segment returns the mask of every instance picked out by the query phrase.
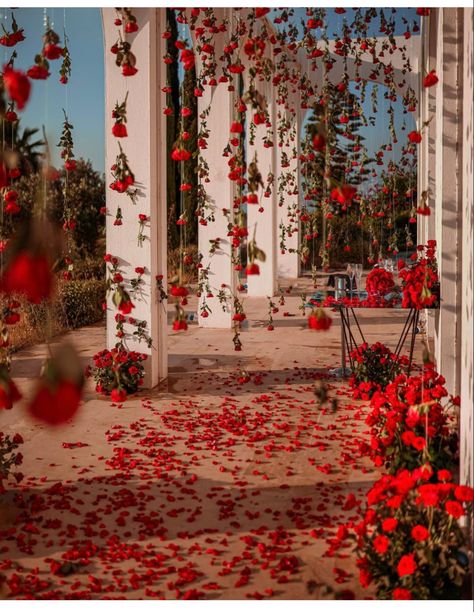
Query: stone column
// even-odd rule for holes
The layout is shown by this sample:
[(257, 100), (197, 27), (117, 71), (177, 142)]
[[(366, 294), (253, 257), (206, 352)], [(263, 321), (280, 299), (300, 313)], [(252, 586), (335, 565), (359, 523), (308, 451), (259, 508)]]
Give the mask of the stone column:
[(273, 86), (271, 82), (264, 81), (264, 83), (258, 82), (257, 89), (265, 96), (273, 132), (273, 146), (266, 148), (262, 142), (268, 130), (265, 125), (257, 125), (254, 145), (247, 143), (247, 164), (252, 162), (256, 153), (258, 166), (265, 186), (258, 189), (259, 204), (251, 204), (247, 206), (247, 224), (250, 241), (255, 234), (257, 246), (265, 252), (266, 262), (258, 262), (260, 269), (260, 274), (247, 276), (248, 296), (274, 296), (277, 289), (276, 249), (277, 251), (276, 193), (277, 185), (275, 179), (271, 187), (271, 197), (264, 197), (268, 174), (272, 173), (276, 177), (276, 166), (275, 162), (277, 142), (276, 127), (276, 113)]
[(459, 392), (460, 374), (460, 363), (457, 357), (460, 353), (461, 343), (461, 329), (459, 317), (461, 298), (460, 266), (461, 258), (461, 212), (462, 208), (460, 131), (461, 117), (460, 90), (458, 80), (458, 71), (462, 54), (462, 34), (459, 27), (458, 9), (438, 9), (437, 45), (438, 49), (436, 71), (439, 78), (435, 93), (436, 98), (435, 157), (435, 235), (438, 247), (438, 261), (441, 284), (441, 306), (435, 318), (435, 351), (437, 367), (445, 378), (448, 390), (455, 395)]
[(472, 8), (458, 9), (463, 18), (462, 67), (461, 79), (462, 87), (462, 96), (460, 100), (463, 109), (461, 133), (462, 141), (462, 244), (461, 295), (462, 304), (461, 319), (462, 338), (459, 357), (461, 371), (460, 384), (461, 406), (461, 456), (460, 475), (462, 483), (474, 486), (474, 463), (473, 450), (474, 428), (474, 248), (474, 123), (473, 118), (474, 82), (474, 66), (473, 62), (474, 50), (474, 12)]
[[(301, 125), (299, 119), (299, 103), (298, 96), (290, 92), (287, 108), (280, 106), (277, 113), (281, 116), (279, 121), (284, 120), (287, 127), (283, 142), (279, 142), (276, 151), (276, 209), (277, 219), (276, 228), (277, 270), (278, 278), (289, 279), (298, 278), (300, 261), (298, 252), (299, 240), (299, 216), (297, 215), (299, 198), (299, 146)], [(285, 185), (283, 191), (279, 193), (279, 185)], [(284, 247), (281, 243), (283, 230), (284, 232)]]
[[(209, 134), (207, 149), (201, 152), (209, 167), (209, 180), (204, 186), (214, 219), (205, 225), (200, 224), (198, 234), (199, 250), (202, 255), (203, 270), (208, 268), (209, 284), (213, 297), (208, 298), (205, 291), (200, 299), (199, 325), (204, 327), (223, 328), (230, 328), (232, 324), (233, 304), (231, 298), (224, 307), (220, 304), (217, 296), (220, 289), (224, 287), (227, 294), (234, 293), (236, 275), (231, 259), (232, 252), (231, 239), (227, 236), (229, 218), (224, 215), (224, 208), (232, 215), (234, 191), (234, 183), (228, 179), (229, 170), (228, 157), (223, 157), (223, 151), (229, 141), (231, 124), (234, 110), (235, 94), (228, 91), (228, 83), (222, 83), (212, 88), (206, 85), (202, 98), (198, 99), (198, 115), (210, 106), (210, 111), (206, 119)], [(210, 256), (211, 241), (219, 237), (219, 248)], [(201, 307), (204, 301), (211, 311), (207, 317), (201, 316)]]
[[(133, 10), (139, 25), (139, 31), (131, 35), (122, 33), (122, 37), (132, 44), (132, 51), (136, 57), (138, 71), (134, 76), (124, 77), (110, 49), (118, 38), (118, 28), (114, 25), (115, 11), (112, 7), (102, 11), (104, 35), (106, 94), (106, 183), (111, 183), (110, 168), (115, 162), (119, 149), (118, 139), (112, 135), (112, 111), (116, 102), (122, 102), (128, 90), (127, 111), (127, 124), (128, 136), (120, 141), (136, 180), (138, 192), (135, 204), (125, 195), (107, 188), (106, 203), (108, 212), (106, 226), (106, 252), (118, 257), (126, 289), (130, 292), (130, 280), (136, 277), (135, 267), (145, 267), (139, 294), (132, 298), (135, 307), (130, 315), (136, 320), (146, 322), (146, 331), (152, 341), (151, 349), (132, 335), (137, 327), (125, 322), (126, 347), (147, 354), (145, 386), (152, 387), (167, 376), (167, 320), (166, 305), (158, 302), (155, 275), (167, 277), (166, 168), (166, 126), (164, 113), (165, 101), (160, 89), (166, 80), (161, 34), (166, 28), (166, 9), (147, 8)], [(109, 295), (107, 314), (107, 346), (111, 348), (117, 343), (115, 315), (117, 311)], [(145, 238), (140, 247), (137, 239), (139, 214), (146, 214), (149, 219), (144, 232)], [(122, 225), (114, 226), (116, 207), (120, 207), (123, 219)]]

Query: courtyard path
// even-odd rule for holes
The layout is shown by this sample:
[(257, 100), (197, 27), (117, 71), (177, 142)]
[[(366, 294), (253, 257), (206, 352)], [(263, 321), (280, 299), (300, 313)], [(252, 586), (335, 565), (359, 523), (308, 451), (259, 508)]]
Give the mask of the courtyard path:
[[(0, 572), (8, 576), (1, 595), (11, 598), (189, 598), (232, 599), (259, 598), (300, 599), (371, 597), (358, 586), (355, 558), (349, 543), (342, 540), (345, 523), (358, 521), (365, 492), (378, 475), (367, 461), (359, 456), (358, 445), (366, 436), (364, 403), (351, 401), (346, 385), (328, 378), (330, 401), (319, 407), (313, 392), (314, 381), (327, 377), (328, 368), (338, 365), (340, 328), (335, 313), (333, 327), (327, 332), (310, 332), (298, 308), (299, 297), (288, 297), (275, 318), (275, 331), (266, 331), (266, 300), (247, 299), (245, 306), (251, 325), (242, 332), (243, 351), (234, 353), (230, 332), (199, 329), (195, 324), (185, 333), (169, 332), (170, 369), (167, 387), (135, 396), (121, 406), (96, 396), (90, 380), (78, 419), (57, 430), (29, 421), (21, 404), (1, 416), (1, 431), (23, 435), (24, 481), (6, 494), (0, 526)], [(393, 347), (403, 322), (399, 313), (379, 311), (362, 315), (369, 341), (381, 340)], [(15, 355), (13, 375), (25, 390), (40, 367), (45, 347), (37, 346)], [(68, 334), (87, 364), (92, 354), (104, 346), (105, 332), (100, 324)], [(238, 380), (240, 369), (248, 371), (250, 381), (241, 385)]]

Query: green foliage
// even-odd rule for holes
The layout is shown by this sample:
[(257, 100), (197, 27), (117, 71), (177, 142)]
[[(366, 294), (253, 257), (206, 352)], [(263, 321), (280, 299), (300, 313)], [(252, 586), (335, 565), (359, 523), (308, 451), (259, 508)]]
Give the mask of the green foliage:
[(60, 320), (66, 328), (72, 329), (92, 324), (102, 319), (103, 315), (102, 305), (104, 301), (106, 288), (105, 285), (105, 280), (91, 279), (85, 280), (72, 280), (60, 283), (58, 290), (57, 301), (55, 306)]

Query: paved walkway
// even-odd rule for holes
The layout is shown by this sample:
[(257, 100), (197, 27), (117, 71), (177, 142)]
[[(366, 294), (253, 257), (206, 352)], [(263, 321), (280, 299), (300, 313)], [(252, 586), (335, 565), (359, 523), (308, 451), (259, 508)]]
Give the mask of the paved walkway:
[[(119, 407), (95, 395), (90, 382), (79, 418), (67, 426), (55, 430), (29, 421), (21, 404), (0, 415), (2, 431), (24, 435), (24, 483), (6, 496), (8, 502), (15, 498), (17, 511), (3, 512), (0, 539), (0, 571), (9, 577), (2, 593), (6, 597), (67, 598), (258, 598), (307, 599), (371, 596), (358, 586), (355, 558), (347, 544), (337, 549), (339, 524), (358, 518), (363, 494), (378, 475), (366, 461), (359, 458), (358, 444), (365, 434), (363, 403), (351, 401), (343, 383), (330, 380), (330, 397), (339, 401), (338, 409), (317, 406), (312, 384), (338, 363), (340, 328), (336, 317), (330, 332), (312, 332), (305, 328), (298, 297), (289, 297), (275, 318), (275, 331), (266, 331), (266, 299), (246, 299), (246, 311), (252, 326), (242, 332), (243, 351), (234, 353), (231, 332), (204, 330), (192, 324), (188, 332), (169, 332), (170, 362), (168, 388), (140, 394)], [(400, 313), (379, 311), (362, 315), (369, 341), (378, 339), (394, 346), (402, 324)], [(39, 370), (45, 347), (37, 346), (15, 356), (13, 372), (22, 389), (31, 388), (31, 379)], [(92, 354), (104, 346), (105, 332), (100, 324), (68, 334), (87, 363)], [(240, 367), (250, 372), (251, 382), (241, 385), (237, 380)], [(192, 299), (188, 309), (197, 307)]]

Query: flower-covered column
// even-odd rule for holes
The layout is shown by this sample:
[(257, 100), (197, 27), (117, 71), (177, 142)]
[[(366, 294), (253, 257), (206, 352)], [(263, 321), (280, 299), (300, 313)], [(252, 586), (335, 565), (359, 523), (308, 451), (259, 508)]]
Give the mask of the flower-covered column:
[[(265, 253), (265, 261), (258, 261), (259, 274), (247, 274), (247, 280), (248, 296), (272, 296), (276, 293), (277, 285), (276, 251), (277, 247), (276, 183), (276, 113), (274, 97), (274, 88), (271, 82), (267, 81), (259, 84), (259, 90), (265, 97), (268, 115), (268, 122), (255, 126), (255, 136), (252, 142), (247, 140), (247, 163), (256, 162), (262, 181), (257, 188), (258, 202), (247, 206), (247, 225), (249, 237), (249, 241), (255, 240), (257, 247)], [(246, 137), (250, 136), (249, 129)]]
[(282, 116), (278, 117), (279, 137), (276, 151), (277, 161), (277, 190), (276, 197), (277, 229), (277, 273), (279, 278), (294, 279), (299, 276), (299, 217), (298, 213), (299, 193), (299, 145), (301, 124), (300, 117), (301, 112), (298, 92), (292, 91), (283, 105), (278, 107), (278, 113)]
[[(166, 9), (132, 9), (137, 24), (120, 19), (113, 8), (102, 9), (104, 34), (106, 89), (106, 181), (115, 185), (107, 190), (107, 237), (108, 281), (112, 283), (107, 302), (107, 344), (110, 349), (120, 342), (128, 349), (147, 354), (145, 385), (151, 388), (167, 375), (167, 320), (166, 305), (158, 288), (159, 281), (167, 276), (166, 171), (166, 126), (163, 111), (165, 101), (161, 89), (165, 81), (161, 33), (166, 29)], [(117, 131), (116, 125), (125, 101), (126, 130)], [(129, 174), (124, 166), (125, 162), (133, 178), (133, 183), (124, 185)]]

